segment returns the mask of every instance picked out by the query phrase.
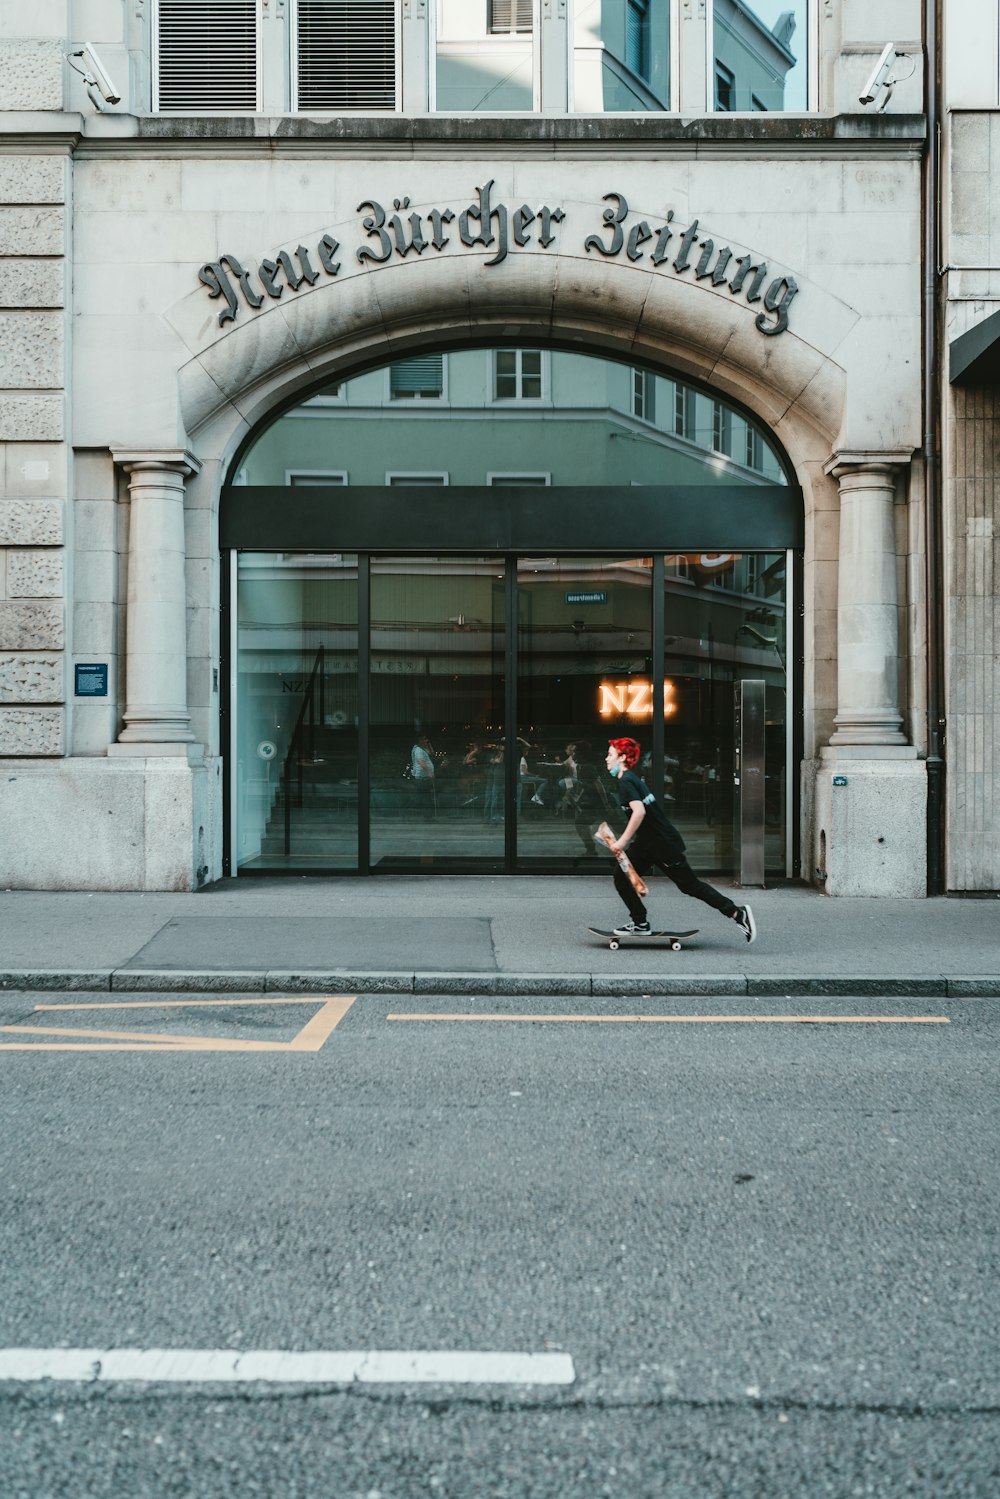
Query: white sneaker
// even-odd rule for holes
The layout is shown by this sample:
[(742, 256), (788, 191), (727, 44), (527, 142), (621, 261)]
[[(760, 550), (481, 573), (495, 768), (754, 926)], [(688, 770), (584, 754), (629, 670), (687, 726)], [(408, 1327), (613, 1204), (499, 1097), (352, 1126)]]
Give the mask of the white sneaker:
[(748, 945), (756, 940), (757, 930), (753, 914), (749, 906), (744, 906), (738, 908), (732, 919), (738, 924), (745, 933)]

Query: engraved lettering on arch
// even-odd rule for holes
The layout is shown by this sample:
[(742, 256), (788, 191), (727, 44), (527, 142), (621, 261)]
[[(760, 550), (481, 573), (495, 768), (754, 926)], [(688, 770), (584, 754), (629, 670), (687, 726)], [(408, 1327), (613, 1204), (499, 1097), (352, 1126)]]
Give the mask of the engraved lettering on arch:
[[(358, 205), (359, 220), (349, 254), (364, 271), (447, 249), (450, 255), (472, 252), (491, 274), (518, 253), (544, 253), (565, 237), (566, 211), (555, 203), (504, 201), (491, 177), (460, 207), (413, 203), (403, 192), (388, 199), (390, 209), (372, 195)], [(701, 230), (697, 216), (685, 227), (666, 206), (661, 216), (633, 214), (625, 194), (616, 190), (603, 194), (600, 228), (585, 235), (586, 223), (575, 225), (574, 241), (587, 254), (629, 265), (648, 274), (679, 276), (713, 291), (724, 289), (756, 311), (755, 326), (765, 337), (777, 336), (789, 328), (789, 310), (800, 289), (792, 275), (772, 272), (759, 254), (718, 242)], [(237, 320), (242, 305), (255, 311), (289, 291), (317, 287), (338, 276), (340, 243), (326, 231), (312, 248), (301, 244), (260, 258), (253, 272), (230, 252), (204, 264), (196, 274), (212, 299), (222, 299), (218, 325)]]

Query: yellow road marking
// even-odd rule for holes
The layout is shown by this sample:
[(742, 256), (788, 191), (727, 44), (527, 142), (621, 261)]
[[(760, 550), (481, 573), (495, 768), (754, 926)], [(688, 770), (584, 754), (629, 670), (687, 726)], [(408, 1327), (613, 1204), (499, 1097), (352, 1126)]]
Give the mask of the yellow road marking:
[(245, 1003), (278, 1005), (320, 1003), (320, 1008), (291, 1041), (268, 1041), (182, 1036), (166, 1033), (116, 1031), (18, 1025), (0, 1026), (0, 1033), (44, 1037), (75, 1037), (73, 1042), (50, 1040), (27, 1042), (0, 1041), (0, 1050), (37, 1051), (141, 1051), (162, 1053), (223, 1052), (315, 1053), (319, 1051), (354, 1002), (355, 996), (338, 996), (319, 1001), (312, 998), (241, 1001), (234, 1000), (152, 1001), (71, 1005), (35, 1006), (36, 1010), (64, 1010), (104, 1008), (226, 1006)]
[(298, 997), (263, 998), (197, 999), (141, 1001), (90, 1002), (70, 1004), (43, 1004), (34, 1006), (34, 1012), (143, 1008), (181, 1008), (234, 1006), (239, 1007), (259, 1006), (304, 1005), (317, 1002), (317, 996), (303, 995)]
[(950, 1024), (950, 1018), (935, 1016), (754, 1015), (648, 1015), (526, 1014), (390, 1013), (386, 1018), (390, 1021), (460, 1021), (554, 1023), (578, 1022), (619, 1024), (646, 1023), (741, 1023), (878, 1024)]

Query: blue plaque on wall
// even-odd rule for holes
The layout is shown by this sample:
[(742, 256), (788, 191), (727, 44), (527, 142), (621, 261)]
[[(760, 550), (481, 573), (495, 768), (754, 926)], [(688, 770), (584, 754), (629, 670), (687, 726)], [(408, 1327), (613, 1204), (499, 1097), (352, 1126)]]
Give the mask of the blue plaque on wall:
[(75, 664), (75, 695), (81, 697), (106, 697), (108, 693), (108, 663), (98, 663), (96, 664)]

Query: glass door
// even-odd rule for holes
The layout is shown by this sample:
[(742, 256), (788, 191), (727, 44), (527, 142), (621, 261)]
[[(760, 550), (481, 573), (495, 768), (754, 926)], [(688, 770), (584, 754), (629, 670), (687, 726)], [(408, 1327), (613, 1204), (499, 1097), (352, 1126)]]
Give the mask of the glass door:
[(243, 552), (238, 555), (236, 579), (236, 708), (233, 864), (240, 869), (278, 870), (287, 868), (350, 869), (358, 866), (358, 560), (354, 554), (327, 553)]
[(502, 870), (504, 859), (504, 699), (506, 675), (505, 566), (503, 557), (422, 557), (410, 555), (371, 558), (370, 715), (370, 844), (372, 869), (400, 867)]
[(651, 775), (653, 698), (652, 663), (652, 558), (532, 557), (517, 560), (518, 759), (517, 858), (519, 867), (571, 867), (600, 869), (609, 856), (598, 853), (592, 834), (599, 822), (619, 818), (604, 760), (608, 739), (627, 733), (643, 741), (643, 774)]
[(734, 754), (734, 684), (748, 678), (765, 683), (765, 868), (769, 875), (784, 876), (791, 855), (786, 846), (789, 814), (787, 769), (790, 763), (788, 681), (788, 552), (692, 553), (667, 555), (664, 561), (664, 793), (666, 809), (686, 840), (690, 862), (696, 869), (732, 873), (734, 865), (734, 822), (737, 813)]

